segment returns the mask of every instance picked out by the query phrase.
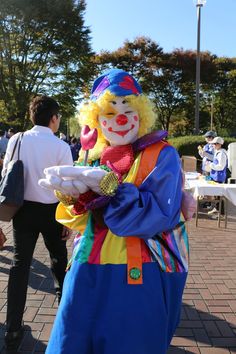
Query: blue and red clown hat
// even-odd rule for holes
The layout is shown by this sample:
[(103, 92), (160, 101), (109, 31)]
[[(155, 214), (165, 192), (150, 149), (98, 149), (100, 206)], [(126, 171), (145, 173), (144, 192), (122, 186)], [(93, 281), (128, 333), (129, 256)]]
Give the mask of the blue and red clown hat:
[(97, 100), (99, 96), (101, 96), (107, 89), (113, 94), (117, 96), (139, 95), (142, 93), (142, 89), (138, 83), (131, 75), (124, 71), (119, 69), (112, 69), (105, 72), (99, 77), (95, 80), (91, 92), (91, 100)]

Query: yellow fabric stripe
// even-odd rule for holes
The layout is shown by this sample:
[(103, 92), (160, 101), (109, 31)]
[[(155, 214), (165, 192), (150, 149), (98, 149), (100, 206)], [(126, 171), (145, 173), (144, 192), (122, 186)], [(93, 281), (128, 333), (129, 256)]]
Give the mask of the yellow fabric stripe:
[[(106, 237), (102, 247), (101, 249), (100, 260), (100, 264), (126, 264), (127, 262), (127, 256), (126, 241), (125, 237), (122, 237), (115, 235), (109, 230)], [(139, 168), (141, 157), (141, 153), (139, 153), (139, 154), (135, 160), (128, 174), (124, 180), (123, 182), (134, 183)]]
[(129, 183), (133, 183), (135, 180), (139, 167), (142, 153), (139, 153), (139, 154), (135, 160), (128, 174), (124, 180), (123, 182)]
[(88, 211), (84, 214), (80, 215), (73, 215), (72, 210), (73, 206), (66, 206), (61, 203), (60, 202), (56, 210), (56, 220), (60, 223), (69, 228), (81, 232), (79, 233), (83, 234), (86, 227), (87, 222), (88, 218)]
[(124, 237), (120, 237), (115, 235), (109, 230), (106, 236), (105, 240), (101, 249), (100, 258), (100, 264), (122, 264), (127, 263), (127, 254), (125, 238)]

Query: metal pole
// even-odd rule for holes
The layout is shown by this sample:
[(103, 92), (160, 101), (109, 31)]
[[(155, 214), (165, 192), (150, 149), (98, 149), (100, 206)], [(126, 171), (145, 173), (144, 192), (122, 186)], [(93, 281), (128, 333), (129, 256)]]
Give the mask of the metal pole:
[(195, 134), (199, 135), (199, 96), (200, 78), (200, 33), (201, 27), (200, 29), (201, 21), (201, 9), (202, 5), (198, 3), (197, 8), (197, 46), (196, 65), (196, 91), (195, 110)]
[(213, 130), (213, 123), (214, 109), (214, 99), (212, 94), (211, 99), (211, 130)]

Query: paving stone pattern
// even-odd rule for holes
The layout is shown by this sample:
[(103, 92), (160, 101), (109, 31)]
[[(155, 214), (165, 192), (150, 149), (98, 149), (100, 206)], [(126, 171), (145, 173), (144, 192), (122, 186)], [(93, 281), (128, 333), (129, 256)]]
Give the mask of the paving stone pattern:
[[(187, 353), (202, 354), (221, 354), (236, 353), (236, 220), (230, 217), (227, 230), (222, 228), (218, 229), (216, 220), (210, 220), (203, 216), (199, 221), (199, 227), (195, 228), (194, 221), (190, 222), (188, 226), (190, 237), (190, 270), (183, 300), (181, 321), (171, 345), (168, 354), (183, 354)], [(53, 285), (50, 274), (48, 254), (41, 237), (39, 237), (31, 268), (31, 274), (29, 282), (27, 302), (24, 317), (24, 321), (27, 328), (22, 344), (18, 352), (22, 354), (36, 353), (41, 354), (45, 352), (50, 333), (57, 309), (57, 304), (53, 290)], [(12, 226), (8, 223), (0, 223), (8, 238), (6, 245), (0, 254), (0, 353), (4, 354), (3, 343), (6, 308), (6, 297), (8, 274), (12, 256)], [(69, 253), (71, 251), (71, 240), (68, 244)]]

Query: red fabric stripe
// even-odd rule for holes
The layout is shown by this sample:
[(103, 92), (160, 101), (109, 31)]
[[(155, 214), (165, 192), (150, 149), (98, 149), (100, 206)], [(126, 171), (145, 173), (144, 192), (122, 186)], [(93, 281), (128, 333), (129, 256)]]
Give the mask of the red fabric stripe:
[(100, 255), (102, 246), (105, 238), (108, 231), (108, 228), (102, 226), (102, 227), (96, 224), (95, 223), (94, 240), (94, 241), (91, 252), (88, 259), (88, 263), (99, 264), (100, 264)]
[(144, 241), (145, 240), (141, 240), (141, 250), (142, 262), (144, 263), (148, 262), (151, 262), (151, 258), (150, 251), (148, 247)]

